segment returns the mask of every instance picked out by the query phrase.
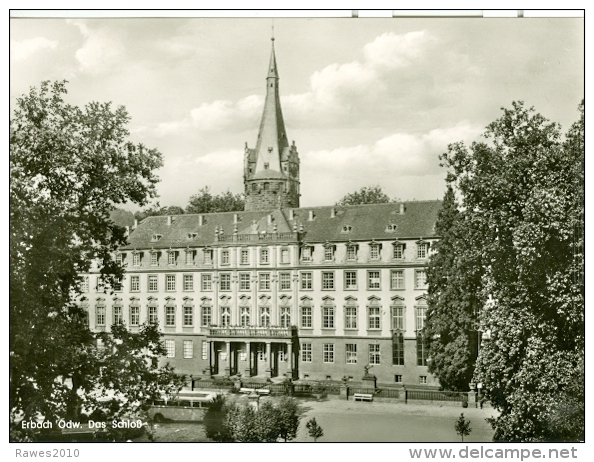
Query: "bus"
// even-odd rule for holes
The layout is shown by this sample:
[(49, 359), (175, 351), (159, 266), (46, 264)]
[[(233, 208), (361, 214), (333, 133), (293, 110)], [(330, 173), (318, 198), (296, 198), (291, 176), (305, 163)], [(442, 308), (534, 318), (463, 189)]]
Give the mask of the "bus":
[(210, 404), (217, 394), (216, 392), (199, 392), (197, 393), (178, 395), (171, 399), (166, 399), (164, 396), (163, 399), (154, 401), (150, 407), (148, 413), (153, 422), (159, 423), (169, 421), (186, 421), (201, 422)]

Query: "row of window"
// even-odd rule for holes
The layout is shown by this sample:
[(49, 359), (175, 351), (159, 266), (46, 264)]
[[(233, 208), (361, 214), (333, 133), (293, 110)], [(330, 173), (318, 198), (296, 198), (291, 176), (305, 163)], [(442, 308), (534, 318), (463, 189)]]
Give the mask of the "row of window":
[[(183, 347), (182, 354), (184, 359), (192, 359), (194, 356), (194, 342), (191, 340), (183, 340)], [(169, 339), (165, 341), (166, 354), (167, 358), (176, 358), (176, 341)], [(201, 353), (203, 361), (208, 359), (208, 341), (201, 341), (202, 351)]]
[[(239, 323), (241, 327), (250, 327), (254, 321), (261, 327), (271, 327), (271, 306), (262, 304), (258, 309), (258, 317), (255, 321), (252, 317), (252, 306), (239, 306)], [(367, 308), (367, 330), (382, 330), (382, 308), (377, 301), (373, 300)], [(359, 329), (359, 308), (353, 300), (349, 300), (344, 308), (344, 329)], [(331, 303), (324, 301), (321, 312), (321, 326), (325, 329), (335, 329), (336, 323), (336, 307)], [(396, 304), (391, 307), (391, 329), (398, 331), (405, 331), (405, 305)], [(308, 299), (300, 307), (300, 328), (313, 328), (313, 306)], [(213, 315), (213, 307), (209, 304), (200, 307), (200, 326), (207, 327), (217, 323)], [(427, 307), (423, 305), (415, 306), (415, 329), (418, 333), (424, 328), (426, 317)], [(164, 313), (165, 327), (176, 327), (176, 304), (166, 304)], [(183, 305), (182, 322), (182, 327), (194, 327), (194, 305)], [(291, 306), (280, 306), (279, 311), (280, 327), (287, 328), (291, 326)], [(228, 328), (231, 324), (231, 306), (220, 306), (219, 325)], [(136, 326), (140, 325), (140, 307), (137, 303), (129, 306), (129, 326)], [(97, 305), (95, 311), (96, 315), (95, 324), (100, 327), (106, 325), (106, 305)], [(156, 324), (158, 320), (158, 306), (150, 303), (147, 308), (147, 322)], [(120, 324), (124, 322), (122, 305), (114, 305), (113, 310), (113, 324)]]
[[(404, 365), (404, 344), (402, 334), (394, 337), (392, 349), (392, 365)], [(371, 365), (378, 365), (382, 364), (380, 345), (376, 343), (368, 344), (367, 353), (364, 363)], [(346, 343), (344, 353), (344, 362), (347, 364), (357, 364), (359, 359), (358, 356), (358, 349), (359, 345), (355, 343)], [(419, 366), (427, 366), (427, 351), (423, 339), (420, 335), (416, 340), (416, 364)], [(335, 344), (331, 343), (324, 343), (322, 346), (322, 362), (328, 364), (335, 363), (336, 357), (336, 351)], [(312, 343), (301, 343), (300, 356), (301, 362), (306, 363), (313, 363), (313, 356)]]
[[(238, 281), (240, 291), (251, 291), (253, 283), (257, 283), (258, 290), (267, 291), (271, 289), (272, 273), (258, 273), (257, 280), (249, 273), (239, 273), (237, 283)], [(403, 269), (390, 270), (390, 290), (406, 290), (404, 273)], [(366, 290), (382, 290), (381, 272), (377, 270), (367, 270)], [(344, 290), (356, 290), (359, 288), (358, 271), (344, 270), (343, 281)], [(336, 280), (334, 271), (321, 271), (322, 290), (336, 290)], [(299, 289), (304, 290), (314, 290), (313, 272), (299, 272)], [(427, 286), (426, 270), (419, 269), (414, 271), (414, 288), (424, 290)], [(278, 272), (279, 290), (292, 290), (292, 277), (290, 272)], [(219, 273), (219, 291), (232, 291), (232, 273)], [(200, 287), (202, 291), (213, 291), (213, 275), (209, 273), (201, 273)], [(177, 291), (177, 275), (173, 274), (165, 275), (164, 287), (165, 291)], [(159, 292), (159, 275), (147, 275), (147, 288), (149, 292)], [(194, 291), (194, 274), (183, 274), (182, 291)], [(140, 275), (130, 275), (130, 284), (129, 291), (138, 293), (141, 289)], [(83, 277), (80, 290), (84, 293), (89, 292), (89, 277)], [(97, 277), (96, 291), (104, 292), (105, 288), (101, 277)], [(123, 287), (119, 281), (113, 289), (120, 292)]]
[[(429, 252), (429, 242), (421, 242), (416, 244), (416, 259), (426, 259)], [(398, 260), (403, 260), (406, 247), (405, 243), (393, 243), (392, 258)], [(313, 261), (314, 251), (314, 245), (306, 245), (301, 248), (301, 261), (308, 262)], [(358, 260), (359, 244), (346, 244), (346, 260)], [(167, 254), (167, 264), (172, 266), (179, 265), (180, 251), (171, 249), (163, 252)], [(369, 256), (371, 260), (379, 260), (381, 256), (382, 243), (371, 243), (369, 247)], [(324, 246), (323, 261), (331, 261), (335, 260), (336, 245), (327, 244)], [(158, 250), (148, 251), (150, 260), (150, 266), (157, 266), (161, 265), (162, 252)], [(185, 265), (196, 265), (197, 251), (189, 248), (185, 253)], [(270, 250), (264, 247), (259, 249), (259, 264), (270, 264)], [(145, 252), (135, 250), (132, 254), (132, 266), (141, 267)], [(246, 265), (250, 264), (250, 249), (240, 249), (239, 264)], [(230, 250), (223, 248), (220, 252), (220, 265), (230, 265)], [(213, 263), (213, 249), (203, 249), (203, 263), (208, 265)], [(282, 248), (280, 255), (280, 263), (285, 264), (290, 263), (290, 254), (288, 248)], [(122, 265), (126, 257), (126, 253), (117, 253), (116, 261)]]

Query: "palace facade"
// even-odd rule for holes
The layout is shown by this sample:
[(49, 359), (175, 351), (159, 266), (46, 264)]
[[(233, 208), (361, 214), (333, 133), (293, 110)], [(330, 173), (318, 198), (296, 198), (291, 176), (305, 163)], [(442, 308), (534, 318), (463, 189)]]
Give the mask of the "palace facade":
[(119, 250), (116, 258), (126, 266), (126, 278), (112, 291), (106, 293), (97, 270), (85, 276), (83, 302), (88, 309), (91, 326), (95, 331), (109, 330), (111, 324), (124, 322), (134, 331), (144, 322), (158, 323), (164, 334), (168, 362), (184, 373), (198, 376), (286, 377), (317, 380), (361, 379), (364, 366), (370, 365), (378, 383), (437, 386), (438, 382), (427, 370), (427, 356), (420, 333), (426, 318), (426, 264), (436, 237), (434, 226), (440, 206), (439, 200), (353, 206), (300, 207), (299, 156), (294, 142), (288, 142), (279, 99), (279, 80), (273, 43), (266, 84), (266, 99), (255, 149), (245, 148), (244, 166), (245, 210), (240, 212), (148, 217), (138, 224), (129, 235), (129, 244)]

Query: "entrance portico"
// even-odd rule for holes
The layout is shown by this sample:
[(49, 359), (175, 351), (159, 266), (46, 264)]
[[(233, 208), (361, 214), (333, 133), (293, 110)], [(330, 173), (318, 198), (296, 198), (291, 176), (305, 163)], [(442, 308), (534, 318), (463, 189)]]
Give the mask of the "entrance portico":
[(293, 377), (296, 363), (293, 350), (293, 343), (294, 337), (292, 328), (266, 327), (224, 327), (210, 327), (208, 336), (210, 367), (211, 375), (219, 375), (230, 376), (240, 373), (245, 377), (259, 376), (268, 378), (282, 376)]

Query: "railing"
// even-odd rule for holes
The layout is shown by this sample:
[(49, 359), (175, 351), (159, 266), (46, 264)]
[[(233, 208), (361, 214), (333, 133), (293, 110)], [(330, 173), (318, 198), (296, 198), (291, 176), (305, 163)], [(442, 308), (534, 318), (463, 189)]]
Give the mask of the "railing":
[(290, 327), (284, 328), (286, 327), (209, 327), (209, 335), (215, 337), (261, 337), (286, 338), (290, 338), (292, 334), (292, 330)]
[(467, 393), (461, 392), (452, 392), (432, 390), (407, 390), (407, 399), (418, 400), (441, 401), (448, 401), (461, 402), (467, 399)]
[(286, 232), (284, 233), (272, 233), (250, 234), (243, 234), (221, 235), (215, 237), (215, 240), (219, 242), (241, 242), (272, 241), (298, 241), (298, 232)]
[(197, 388), (214, 389), (232, 390), (234, 387), (233, 383), (218, 381), (206, 379), (197, 379), (193, 381), (192, 387), (195, 389)]

